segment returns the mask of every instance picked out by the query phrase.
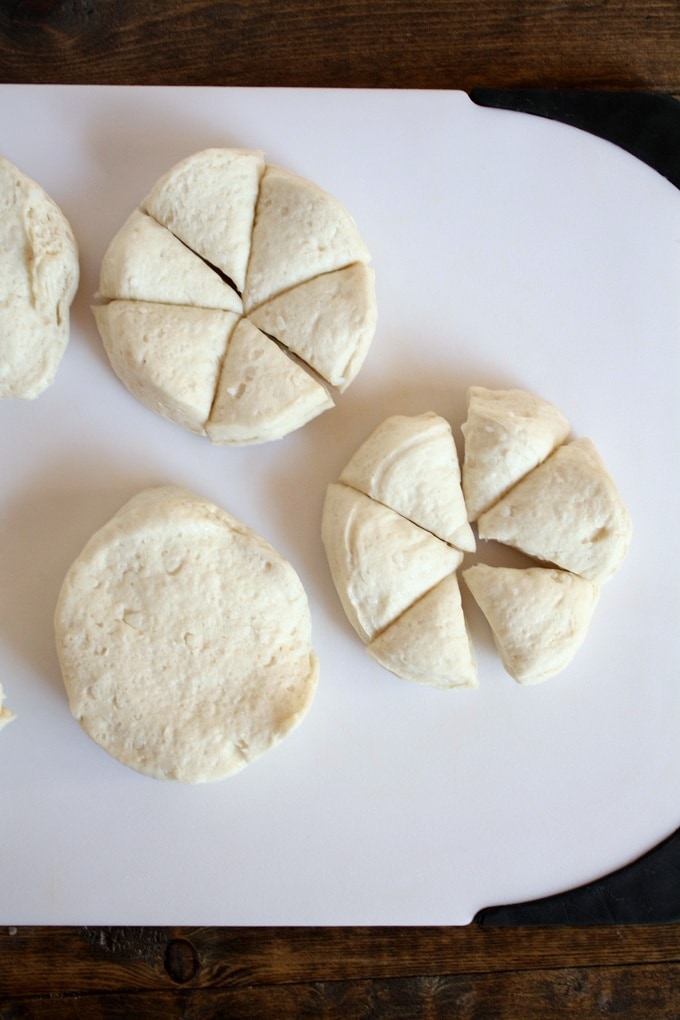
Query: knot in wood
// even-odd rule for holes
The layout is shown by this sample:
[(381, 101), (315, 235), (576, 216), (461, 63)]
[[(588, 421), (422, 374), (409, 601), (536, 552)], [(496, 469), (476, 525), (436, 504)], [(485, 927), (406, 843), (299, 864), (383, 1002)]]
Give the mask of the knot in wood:
[(191, 942), (183, 938), (171, 939), (166, 948), (164, 964), (167, 973), (174, 982), (182, 984), (191, 980), (196, 974), (199, 968), (199, 961), (198, 956)]

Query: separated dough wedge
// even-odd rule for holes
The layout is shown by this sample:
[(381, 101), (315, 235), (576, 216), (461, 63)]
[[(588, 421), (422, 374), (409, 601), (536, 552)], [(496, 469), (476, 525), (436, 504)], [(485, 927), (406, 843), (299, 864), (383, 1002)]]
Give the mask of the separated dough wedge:
[(514, 547), (535, 558), (578, 574), (599, 585), (609, 579), (621, 565), (629, 545), (632, 530), (631, 519), (611, 478), (592, 441), (584, 438), (560, 446), (550, 457), (527, 475), (495, 505), (478, 518), (479, 538), (491, 539)]
[(448, 689), (478, 686), (476, 659), (463, 614), (460, 591), (456, 573), (446, 577), (409, 608), (370, 643), (366, 646), (366, 650), (379, 664), (401, 678), (432, 687)]
[(197, 152), (178, 163), (159, 179), (142, 204), (142, 208), (205, 260), (220, 270), (233, 282), (239, 293), (243, 292), (249, 255), (255, 207), (264, 166), (264, 158), (261, 152), (227, 148), (214, 148)]
[(146, 775), (193, 784), (230, 776), (276, 745), (304, 717), (314, 697), (319, 666), (312, 648), (308, 598), (294, 570), (267, 542), (216, 505), (172, 485), (140, 492), (91, 538), (64, 578), (55, 613), (56, 644), (71, 711), (89, 735), (120, 762)]
[(131, 214), (111, 242), (101, 264), (98, 299), (132, 299), (152, 302), (215, 308), (242, 313), (242, 303), (238, 294), (208, 265), (173, 234), (150, 216), (138, 209)]
[(463, 576), (475, 599), (491, 626), (495, 643), (506, 671), (521, 684), (535, 684), (555, 675), (567, 666), (585, 639), (600, 590), (587, 580), (569, 572), (538, 567), (525, 569), (494, 567), (480, 564), (463, 571)]
[(525, 475), (548, 457), (553, 450), (566, 439), (569, 432), (569, 423), (562, 413), (547, 401), (523, 390), (515, 389), (492, 390), (477, 386), (469, 388), (467, 419), (462, 426), (465, 442), (462, 476), (462, 484), (470, 522), (474, 521)]
[(277, 344), (246, 319), (241, 319), (232, 334), (223, 363), (216, 395), (206, 426), (207, 433), (214, 443), (243, 445), (260, 443), (279, 438), (302, 426), (334, 404), (324, 387), (313, 378), (308, 371), (279, 348)]
[(346, 485), (333, 483), (328, 486), (322, 514), (321, 534), (333, 580), (348, 620), (363, 640), (367, 643), (460, 564), (463, 554), (382, 504)]
[(358, 262), (370, 262), (370, 255), (351, 216), (335, 198), (313, 183), (279, 167), (268, 164), (262, 178), (257, 205), (245, 290), (243, 294), (245, 314), (276, 295), (304, 281)]
[(342, 392), (353, 380), (363, 364), (376, 328), (375, 271), (362, 263), (356, 263), (351, 266), (315, 277), (300, 284), (261, 305), (250, 313), (249, 319), (266, 333), (273, 336), (318, 372), (324, 379)]
[(14, 714), (5, 707), (3, 706), (4, 696), (2, 685), (0, 683), (0, 729), (15, 718)]
[(113, 369), (132, 394), (146, 406), (171, 421), (199, 434), (204, 434), (228, 340), (239, 318), (237, 314), (222, 310), (122, 300), (93, 308), (98, 328)]
[(379, 501), (440, 538), (464, 551), (473, 551), (476, 545), (469, 522), (461, 488), (459, 463), (450, 425), (446, 420), (431, 411), (417, 416), (395, 415), (385, 420), (359, 448), (341, 473), (340, 480)]
[(0, 398), (36, 398), (52, 384), (68, 342), (70, 309), (79, 281), (78, 249), (71, 227), (61, 210), (39, 185), (4, 158), (0, 158)]

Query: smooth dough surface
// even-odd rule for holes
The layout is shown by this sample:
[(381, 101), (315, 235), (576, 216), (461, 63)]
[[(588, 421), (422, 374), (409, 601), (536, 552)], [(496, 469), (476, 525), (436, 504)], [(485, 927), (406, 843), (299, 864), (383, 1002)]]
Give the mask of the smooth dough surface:
[(495, 567), (479, 564), (463, 571), (464, 579), (492, 629), (494, 641), (506, 671), (521, 684), (535, 684), (555, 675), (567, 666), (585, 639), (599, 595), (599, 588), (585, 579), (569, 572), (541, 567), (519, 568)]
[(462, 475), (462, 482), (469, 520), (473, 521), (530, 471), (547, 458), (554, 449), (565, 440), (569, 432), (569, 423), (562, 413), (546, 400), (520, 389), (502, 389), (492, 390), (473, 385), (468, 391), (467, 421), (461, 426), (465, 441)]
[(463, 554), (382, 504), (344, 484), (333, 483), (328, 486), (323, 508), (321, 533), (333, 581), (349, 622), (365, 642), (370, 641), (418, 599), (456, 569), (462, 560)]
[(580, 575), (599, 585), (608, 580), (620, 567), (629, 546), (632, 528), (630, 516), (594, 444), (586, 437), (562, 445), (545, 461), (529, 473), (489, 510), (480, 516), (478, 522), (479, 537), (505, 543), (543, 562), (553, 564)]
[(71, 227), (61, 210), (39, 185), (4, 158), (0, 158), (0, 398), (34, 399), (52, 384), (69, 340), (70, 307), (79, 282), (78, 248)]
[(385, 420), (357, 450), (341, 473), (340, 480), (379, 501), (440, 538), (464, 551), (473, 551), (475, 547), (474, 535), (467, 519), (467, 513), (462, 493), (459, 463), (450, 425), (445, 419), (432, 412), (414, 416), (394, 415)]
[(366, 647), (367, 653), (386, 669), (403, 679), (444, 690), (466, 687), (473, 688), (478, 686), (476, 659), (464, 617), (457, 574), (453, 573), (446, 577), (405, 611)]
[(307, 597), (293, 568), (268, 543), (219, 507), (175, 486), (142, 490), (93, 536), (72, 565), (62, 585), (55, 614), (56, 646), (72, 713), (95, 741), (123, 764), (153, 777), (195, 784), (230, 776), (271, 748), (302, 719), (313, 701), (319, 666), (311, 645), (311, 624)]

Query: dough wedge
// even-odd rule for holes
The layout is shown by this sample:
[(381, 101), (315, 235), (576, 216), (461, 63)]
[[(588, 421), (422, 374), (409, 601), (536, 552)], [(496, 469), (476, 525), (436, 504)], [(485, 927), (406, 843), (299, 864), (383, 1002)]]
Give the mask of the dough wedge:
[(478, 534), (481, 539), (491, 539), (514, 547), (534, 558), (580, 575), (598, 585), (608, 581), (619, 568), (628, 550), (632, 529), (631, 519), (617, 489), (592, 441), (582, 438), (562, 445), (544, 462), (529, 473), (498, 502), (478, 518)]
[(141, 208), (178, 237), (189, 248), (226, 275), (241, 295), (244, 290), (255, 210), (261, 178), (264, 171), (264, 158), (261, 152), (230, 148), (211, 148), (194, 153), (173, 166), (158, 180), (141, 204)]
[(470, 521), (477, 520), (480, 514), (493, 505), (525, 475), (543, 461), (566, 439), (569, 432), (569, 423), (562, 413), (546, 400), (520, 389), (503, 389), (493, 390), (474, 385), (468, 391), (467, 421), (462, 425), (465, 443), (462, 473), (462, 485)]
[(364, 642), (370, 642), (409, 607), (446, 576), (456, 570), (462, 560), (463, 554), (382, 504), (344, 484), (332, 483), (327, 488), (322, 515), (321, 535), (335, 587), (349, 621)]
[(479, 564), (463, 571), (463, 578), (491, 627), (495, 644), (505, 669), (518, 683), (526, 685), (537, 684), (557, 674), (567, 667), (585, 639), (599, 595), (599, 588), (584, 578), (565, 571), (539, 567), (519, 568), (495, 567)]
[(134, 301), (119, 300), (93, 307), (93, 311), (102, 340), (113, 369), (131, 393), (147, 407), (171, 421), (195, 433), (204, 434), (229, 338), (239, 319), (237, 314), (222, 310)]
[(467, 518), (467, 512), (462, 493), (459, 463), (450, 425), (445, 419), (432, 412), (413, 416), (395, 415), (385, 420), (356, 451), (340, 475), (340, 481), (372, 497), (438, 537), (463, 551), (474, 551), (475, 539)]
[(242, 314), (242, 302), (235, 289), (227, 284), (217, 273), (172, 233), (147, 214), (137, 208), (128, 218), (111, 242), (102, 261), (97, 298), (101, 300), (125, 299), (222, 309)]
[(455, 573), (447, 576), (417, 601), (366, 646), (367, 653), (381, 665), (400, 678), (420, 684), (445, 690), (478, 687), (476, 659), (463, 613), (458, 577)]
[(259, 330), (248, 319), (241, 319), (235, 328), (227, 348), (212, 409), (205, 430), (214, 444), (249, 445), (278, 439), (298, 428), (334, 405), (326, 390), (308, 371), (279, 348), (276, 343)]

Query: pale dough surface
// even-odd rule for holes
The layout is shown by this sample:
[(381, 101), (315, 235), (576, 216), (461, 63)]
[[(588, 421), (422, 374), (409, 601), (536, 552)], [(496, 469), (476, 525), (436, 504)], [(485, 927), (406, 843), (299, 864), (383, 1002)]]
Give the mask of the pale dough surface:
[(0, 729), (15, 718), (14, 714), (7, 709), (3, 704), (4, 700), (4, 693), (1, 683), (0, 686)]
[(461, 478), (457, 452), (449, 423), (433, 411), (414, 416), (394, 415), (382, 422), (357, 450), (341, 473), (340, 480), (379, 501), (440, 538), (464, 551), (474, 551), (475, 539), (467, 518), (467, 512), (461, 488)]
[(549, 402), (526, 391), (518, 389), (488, 389), (474, 385), (468, 391), (467, 421), (461, 426), (465, 441), (462, 475), (462, 481), (469, 520), (473, 521), (530, 471), (549, 456), (554, 449), (565, 440), (569, 432), (569, 423), (563, 414)]
[(311, 622), (307, 598), (295, 570), (264, 540), (219, 507), (177, 487), (169, 486), (141, 491), (92, 537), (67, 573), (60, 592), (55, 617), (56, 645), (72, 713), (91, 737), (120, 762), (153, 777), (195, 783), (221, 779), (243, 768), (279, 742), (305, 716), (315, 693), (319, 668), (311, 643)]
[(0, 398), (34, 399), (52, 384), (69, 340), (70, 307), (79, 282), (78, 248), (73, 232), (64, 214), (40, 186), (6, 159), (0, 157)]
[(454, 573), (449, 575), (407, 609), (366, 647), (366, 652), (385, 668), (400, 678), (440, 689), (473, 688), (478, 686), (476, 658), (463, 613), (458, 577)]
[(480, 564), (463, 571), (464, 579), (492, 629), (494, 641), (506, 671), (519, 683), (528, 685), (538, 683), (558, 673), (567, 666), (585, 639), (599, 595), (599, 588), (585, 579), (569, 572), (541, 567), (520, 568), (496, 567)]
[(382, 504), (344, 484), (332, 483), (327, 489), (322, 515), (322, 538), (335, 587), (348, 619), (365, 643), (370, 641), (419, 598), (459, 566), (463, 554)]
[(620, 567), (630, 543), (632, 528), (630, 517), (617, 489), (592, 441), (581, 438), (559, 446), (551, 456), (522, 479), (499, 501), (478, 519), (478, 537), (507, 544), (538, 560), (572, 571), (599, 585), (608, 580)]

